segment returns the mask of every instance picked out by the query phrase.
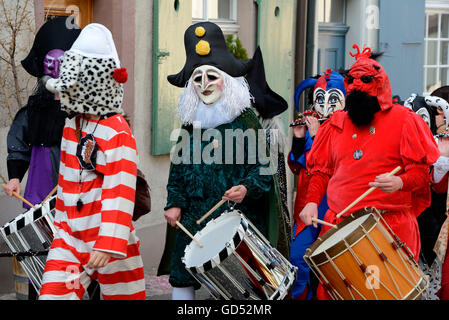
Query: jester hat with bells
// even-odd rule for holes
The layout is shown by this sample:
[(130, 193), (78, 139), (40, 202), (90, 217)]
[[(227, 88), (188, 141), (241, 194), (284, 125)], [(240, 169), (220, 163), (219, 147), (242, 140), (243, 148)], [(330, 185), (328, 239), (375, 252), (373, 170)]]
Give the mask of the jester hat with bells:
[(123, 114), (122, 105), (124, 93), (123, 83), (127, 82), (128, 76), (126, 69), (122, 68), (120, 62), (111, 32), (105, 26), (98, 24), (90, 24), (83, 29), (80, 35), (69, 51), (64, 54), (61, 63), (60, 75), (58, 79), (51, 79), (47, 81), (46, 86), (48, 90), (59, 94), (61, 101), (61, 108), (66, 111), (76, 113), (102, 116), (114, 113)]

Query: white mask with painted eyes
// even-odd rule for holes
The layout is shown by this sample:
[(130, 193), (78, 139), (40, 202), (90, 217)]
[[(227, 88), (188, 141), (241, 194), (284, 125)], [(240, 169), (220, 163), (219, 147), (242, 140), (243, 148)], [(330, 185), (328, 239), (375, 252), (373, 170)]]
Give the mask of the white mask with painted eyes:
[(317, 88), (314, 92), (314, 109), (321, 117), (326, 118), (333, 114), (336, 111), (345, 109), (345, 97), (342, 91), (338, 89), (331, 89), (327, 91), (321, 88)]
[(429, 111), (425, 108), (420, 108), (420, 109), (415, 112), (426, 122), (426, 123), (429, 127), (429, 129), (431, 125), (430, 120), (430, 115)]
[(207, 65), (204, 65), (194, 70), (192, 75), (194, 87), (196, 92), (201, 100), (204, 104), (209, 105), (213, 104), (218, 101), (221, 97), (223, 93), (224, 87), (224, 80), (220, 70), (215, 67)]

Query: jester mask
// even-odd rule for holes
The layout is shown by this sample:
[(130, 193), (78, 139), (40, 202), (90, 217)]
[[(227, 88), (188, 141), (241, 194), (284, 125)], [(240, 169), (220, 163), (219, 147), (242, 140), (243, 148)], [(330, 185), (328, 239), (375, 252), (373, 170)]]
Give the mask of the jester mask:
[(318, 113), (320, 117), (327, 118), (332, 115), (336, 111), (345, 109), (345, 102), (346, 92), (343, 79), (344, 79), (339, 73), (333, 72), (329, 69), (328, 69), (325, 74), (318, 79), (306, 79), (300, 83), (295, 92), (295, 105), (297, 110), (299, 111), (299, 102), (302, 92), (307, 88), (313, 88), (313, 110)]

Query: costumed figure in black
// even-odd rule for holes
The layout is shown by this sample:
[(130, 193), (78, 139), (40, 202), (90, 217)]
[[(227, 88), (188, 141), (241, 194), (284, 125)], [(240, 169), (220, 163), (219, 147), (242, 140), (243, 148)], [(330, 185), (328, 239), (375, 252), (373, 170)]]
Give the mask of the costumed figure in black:
[(276, 207), (276, 211), (281, 215), (277, 217), (273, 216), (272, 218), (277, 218), (270, 225), (278, 229), (269, 230), (272, 239), (278, 239), (275, 244), (277, 248), (285, 257), (289, 256), (292, 227), (291, 218), (288, 206), (288, 197), (286, 167), (286, 136), (283, 122), (280, 115), (288, 109), (288, 104), (283, 97), (278, 94), (271, 89), (266, 80), (266, 76), (263, 58), (261, 50), (259, 46), (252, 57), (253, 65), (246, 77), (250, 87), (250, 92), (253, 99), (253, 110), (256, 114), (262, 127), (267, 132), (267, 142), (270, 147), (270, 155), (271, 159), (270, 163), (274, 165), (273, 169), (277, 173), (273, 176), (274, 180), (274, 187), (270, 192), (270, 204)]
[[(242, 211), (249, 220), (271, 241), (275, 243), (277, 239), (270, 238), (269, 230), (278, 229), (271, 226), (272, 221), (277, 222), (278, 213), (271, 210), (269, 192), (273, 189), (274, 178), (268, 161), (260, 161), (258, 149), (262, 147), (266, 158), (267, 145), (259, 142), (258, 135), (262, 134), (266, 142), (266, 134), (252, 108), (252, 100), (248, 83), (245, 77), (253, 65), (252, 60), (239, 61), (229, 52), (221, 29), (215, 24), (208, 22), (202, 22), (189, 27), (185, 34), (185, 43), (187, 59), (185, 66), (179, 74), (167, 77), (171, 84), (185, 89), (179, 100), (178, 112), (183, 124), (178, 142), (172, 154), (172, 161), (167, 188), (168, 193), (165, 217), (168, 223), (166, 246), (159, 268), (159, 274), (170, 274), (170, 284), (174, 287), (172, 299), (177, 300), (188, 300), (195, 299), (195, 289), (200, 289), (200, 284), (189, 274), (181, 260), (185, 249), (192, 239), (180, 229), (175, 229), (178, 221), (192, 234), (202, 230), (209, 221), (218, 217), (227, 209), (227, 204), (220, 207), (199, 225), (195, 222), (201, 218), (215, 205), (222, 200), (235, 204), (234, 208)], [(237, 134), (229, 140), (229, 135)], [(239, 131), (243, 140), (239, 140)], [(252, 135), (255, 139), (247, 138)]]

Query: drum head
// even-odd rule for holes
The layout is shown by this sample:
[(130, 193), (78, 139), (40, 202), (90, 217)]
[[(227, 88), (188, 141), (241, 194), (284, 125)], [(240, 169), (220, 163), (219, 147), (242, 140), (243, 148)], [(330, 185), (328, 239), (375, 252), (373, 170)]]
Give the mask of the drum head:
[(199, 231), (194, 237), (204, 246), (201, 248), (193, 241), (186, 247), (185, 252), (184, 261), (186, 268), (192, 268), (201, 267), (206, 263), (218, 257), (219, 254), (226, 248), (228, 243), (232, 242), (233, 238), (239, 230), (241, 225), (242, 217), (238, 212), (224, 213), (218, 218), (209, 222), (203, 230)]
[(340, 228), (325, 241), (320, 245), (316, 249), (312, 256), (317, 255), (334, 246), (339, 242), (345, 239), (349, 235), (351, 234), (361, 225), (368, 219), (369, 215), (365, 215), (354, 220), (344, 226), (340, 230)]
[(369, 231), (378, 223), (378, 219), (375, 215), (371, 213), (370, 209), (366, 209), (357, 212), (348, 217), (338, 224), (336, 229), (334, 228), (328, 231), (313, 244), (307, 251), (305, 257), (313, 260), (318, 264), (322, 263), (328, 260), (327, 255), (331, 258), (335, 257), (347, 248), (346, 242), (350, 246), (351, 246), (366, 236), (362, 229)]

